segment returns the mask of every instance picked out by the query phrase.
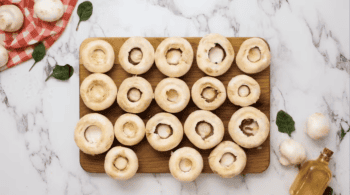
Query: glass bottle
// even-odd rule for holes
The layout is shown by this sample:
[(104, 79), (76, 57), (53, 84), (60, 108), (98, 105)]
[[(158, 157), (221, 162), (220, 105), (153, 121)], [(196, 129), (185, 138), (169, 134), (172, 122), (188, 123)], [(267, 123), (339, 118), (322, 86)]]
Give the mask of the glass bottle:
[(317, 160), (311, 160), (304, 163), (299, 172), (296, 178), (291, 186), (289, 191), (291, 195), (322, 195), (327, 187), (332, 177), (332, 174), (328, 166), (331, 155), (332, 156), (333, 152), (327, 148), (324, 148), (323, 152), (320, 155)]

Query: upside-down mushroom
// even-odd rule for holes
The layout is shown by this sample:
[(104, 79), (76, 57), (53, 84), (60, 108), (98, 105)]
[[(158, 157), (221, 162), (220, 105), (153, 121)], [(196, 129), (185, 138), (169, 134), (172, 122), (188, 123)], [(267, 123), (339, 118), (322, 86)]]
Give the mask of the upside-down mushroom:
[(85, 46), (80, 49), (81, 59), (82, 63), (87, 70), (94, 73), (103, 73), (107, 72), (112, 68), (114, 64), (115, 56), (113, 48), (109, 43), (103, 40), (95, 40), (88, 42)]
[(117, 140), (121, 143), (128, 146), (136, 145), (137, 144), (144, 138), (145, 134), (145, 125), (142, 119), (138, 116), (134, 114), (126, 113), (119, 117), (116, 122), (114, 128), (115, 135)]
[(146, 136), (149, 143), (155, 150), (160, 151), (167, 151), (172, 149), (176, 147), (181, 141), (183, 137), (183, 127), (181, 123), (177, 117), (171, 114), (167, 113), (159, 113), (155, 115), (147, 122), (146, 127)]
[(209, 165), (213, 172), (219, 175), (224, 178), (231, 178), (241, 173), (244, 169), (246, 165), (247, 159), (246, 153), (245, 153), (243, 149), (238, 146), (238, 145), (231, 141), (224, 141), (218, 145), (210, 154), (208, 158), (209, 160)]
[(178, 149), (174, 152), (171, 155), (169, 162), (169, 168), (171, 173), (173, 177), (180, 181), (190, 182), (194, 180), (199, 176), (202, 171), (203, 167), (203, 159), (200, 153), (196, 150), (192, 148), (188, 147), (183, 147), (179, 149)]
[(266, 140), (269, 135), (270, 129), (270, 125), (269, 120), (266, 115), (259, 110), (253, 107), (243, 107), (234, 113), (231, 118), (228, 125), (228, 130), (231, 137), (237, 144), (245, 148), (254, 148), (259, 146)]
[(103, 110), (109, 107), (114, 103), (117, 96), (117, 88), (113, 80), (108, 76), (104, 74), (98, 73), (94, 73), (85, 78), (82, 83), (80, 87), (80, 95), (85, 105), (89, 108), (95, 111), (98, 111)]
[(186, 74), (190, 69), (192, 65), (193, 59), (193, 50), (190, 44), (186, 39), (179, 37), (169, 37), (162, 41), (156, 50), (155, 57), (155, 62), (158, 69), (165, 75), (169, 77), (180, 77)]
[(250, 38), (243, 42), (237, 54), (236, 59), (236, 63), (239, 69), (244, 72), (250, 74), (252, 74), (260, 72), (267, 68), (270, 64), (271, 60), (271, 57), (268, 45), (265, 41), (259, 38)]
[(230, 80), (230, 81), (227, 87), (227, 95), (229, 99), (233, 104), (238, 105), (243, 107), (246, 106), (256, 103), (260, 96), (261, 91), (260, 90), (260, 86), (257, 81), (252, 78), (252, 77), (245, 75), (239, 75), (234, 77)]
[(108, 118), (100, 114), (96, 113), (92, 113), (84, 116), (80, 119), (75, 128), (74, 139), (76, 143), (80, 150), (87, 154), (94, 155), (100, 154), (106, 152), (112, 145), (114, 138), (113, 124), (109, 120)]
[(186, 120), (184, 126), (184, 130), (187, 137), (195, 146), (201, 149), (209, 149), (214, 147), (222, 141), (224, 134), (224, 125), (220, 118), (211, 112), (203, 110), (198, 110), (191, 113)]
[(181, 111), (186, 107), (190, 100), (190, 91), (186, 83), (183, 81), (179, 79), (175, 78), (167, 78), (159, 82), (155, 90), (155, 99), (158, 105), (164, 110), (171, 113), (177, 113)]
[(104, 167), (105, 171), (107, 175), (114, 179), (121, 180), (127, 180), (133, 177), (136, 173), (139, 167), (138, 160), (136, 153), (132, 150), (128, 148), (120, 146), (117, 146), (108, 151), (108, 152), (105, 158)]
[(212, 33), (205, 36), (201, 39), (198, 46), (196, 59), (199, 68), (205, 73), (210, 76), (219, 76), (225, 73), (231, 66), (234, 59), (235, 53), (233, 48), (231, 44), (226, 37), (216, 33)]
[(145, 79), (141, 77), (129, 77), (122, 82), (119, 88), (119, 91), (117, 96), (117, 100), (118, 104), (124, 111), (132, 113), (140, 113), (146, 110), (151, 103), (154, 97), (153, 90), (151, 84)]
[(154, 49), (153, 47), (148, 40), (142, 37), (132, 37), (127, 40), (126, 40), (122, 46), (119, 51), (119, 60), (122, 67), (125, 71), (131, 74), (134, 74), (139, 75), (144, 73), (148, 71), (152, 66), (154, 62)]

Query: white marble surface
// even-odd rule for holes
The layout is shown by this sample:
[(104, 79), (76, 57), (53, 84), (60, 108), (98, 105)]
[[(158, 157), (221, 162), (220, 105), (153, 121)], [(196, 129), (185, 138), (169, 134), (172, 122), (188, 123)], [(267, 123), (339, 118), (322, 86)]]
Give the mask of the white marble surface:
[[(294, 117), (296, 130), (291, 137), (305, 145), (309, 159), (316, 158), (324, 146), (336, 151), (330, 165), (334, 177), (330, 184), (336, 194), (349, 194), (349, 134), (340, 142), (338, 134), (341, 125), (345, 129), (349, 129), (350, 120), (349, 115), (349, 0), (332, 1), (320, 0), (219, 0), (215, 1), (161, 0), (138, 1), (134, 0), (92, 0), (94, 7), (94, 13), (90, 20), (81, 23), (78, 33), (75, 30), (79, 17), (74, 13), (68, 26), (61, 38), (49, 49), (46, 57), (30, 72), (27, 72), (34, 61), (32, 60), (0, 73), (0, 194), (193, 194), (269, 194), (279, 195), (288, 194), (288, 190), (298, 171), (295, 167), (282, 167), (278, 162), (278, 145), (289, 136), (278, 132), (275, 122), (276, 113), (283, 108)], [(268, 170), (260, 174), (249, 174), (232, 179), (224, 179), (212, 174), (203, 174), (193, 183), (180, 183), (169, 174), (138, 174), (130, 180), (125, 182), (115, 181), (102, 174), (90, 174), (82, 170), (79, 163), (78, 149), (73, 140), (73, 130), (79, 118), (79, 80), (78, 49), (82, 41), (88, 37), (139, 36), (200, 36), (215, 32), (227, 36), (243, 37), (256, 36), (265, 38), (270, 43), (272, 56), (271, 72), (271, 162)], [(331, 120), (331, 131), (329, 136), (321, 141), (312, 141), (304, 132), (304, 124), (308, 116), (315, 112), (322, 112)], [(63, 65), (69, 63), (76, 69), (70, 81), (63, 82), (53, 79), (43, 82), (56, 63)]]

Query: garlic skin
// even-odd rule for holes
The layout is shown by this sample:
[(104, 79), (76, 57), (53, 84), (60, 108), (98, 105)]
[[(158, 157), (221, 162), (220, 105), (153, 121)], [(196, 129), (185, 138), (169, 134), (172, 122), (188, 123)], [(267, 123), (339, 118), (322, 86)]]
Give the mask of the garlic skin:
[(1, 44), (0, 46), (0, 68), (6, 65), (8, 61), (8, 52)]
[(328, 120), (323, 114), (319, 113), (313, 113), (309, 118), (307, 122), (306, 131), (309, 137), (315, 140), (317, 140), (326, 136), (327, 136), (330, 130), (330, 125)]
[(13, 5), (3, 5), (1, 6), (0, 7), (0, 28), (2, 31), (9, 32), (14, 32), (20, 29), (23, 25), (24, 18), (23, 14), (19, 8), (17, 6)]
[(291, 165), (295, 165), (300, 164), (306, 160), (306, 152), (304, 147), (299, 143), (291, 139), (286, 139), (288, 140), (285, 140), (281, 143), (279, 148), (281, 156), (279, 161), (282, 165), (286, 166)]
[(42, 20), (47, 22), (51, 22), (59, 20), (63, 15), (65, 11), (63, 4), (61, 1), (62, 0), (40, 0), (36, 2), (34, 6), (34, 12), (36, 16)]

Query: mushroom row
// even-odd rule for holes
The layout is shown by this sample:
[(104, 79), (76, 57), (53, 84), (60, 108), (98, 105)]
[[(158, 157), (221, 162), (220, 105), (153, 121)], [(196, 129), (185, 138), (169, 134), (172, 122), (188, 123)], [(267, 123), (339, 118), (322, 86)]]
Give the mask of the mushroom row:
[(114, 81), (107, 75), (100, 73), (93, 73), (84, 79), (80, 88), (80, 95), (85, 105), (89, 108), (95, 111), (100, 111), (109, 108), (116, 100), (121, 109), (130, 113), (140, 113), (146, 110), (154, 98), (157, 103), (164, 111), (172, 113), (177, 113), (185, 109), (190, 100), (191, 96), (194, 103), (202, 110), (215, 110), (223, 104), (227, 96), (233, 104), (244, 107), (256, 103), (260, 96), (260, 87), (257, 81), (251, 77), (246, 75), (239, 75), (232, 78), (227, 87), (227, 92), (222, 82), (214, 77), (203, 77), (196, 81), (192, 87), (191, 91), (185, 82), (177, 78), (166, 78), (157, 84), (154, 93), (151, 84), (144, 78), (136, 76), (125, 79), (121, 84), (118, 91)]
[[(243, 107), (234, 113), (230, 120), (228, 128), (229, 133), (234, 142), (230, 141), (226, 141), (222, 142), (224, 135), (224, 125), (220, 118), (210, 111), (202, 110), (198, 110), (190, 114), (183, 125), (177, 117), (169, 113), (158, 113), (148, 120), (146, 125), (140, 117), (134, 114), (127, 113), (119, 117), (114, 125), (104, 116), (97, 113), (87, 114), (81, 118), (75, 128), (74, 139), (81, 151), (90, 155), (96, 155), (108, 151), (104, 164), (106, 173), (113, 178), (124, 180), (131, 178), (136, 172), (138, 168), (138, 160), (136, 154), (132, 150), (125, 147), (119, 146), (109, 150), (113, 143), (114, 137), (122, 144), (128, 146), (132, 146), (137, 144), (146, 136), (148, 143), (156, 150), (162, 152), (171, 150), (178, 146), (182, 140), (184, 133), (193, 145), (202, 150), (216, 148), (210, 152), (209, 161), (209, 165), (213, 172), (218, 174), (224, 178), (233, 177), (241, 173), (245, 167), (247, 161), (245, 151), (240, 147), (247, 148), (254, 148), (260, 146), (267, 138), (269, 134), (269, 121), (265, 114), (253, 107)], [(169, 162), (169, 168), (173, 176), (182, 181), (193, 181), (201, 172), (203, 168), (203, 159), (199, 152), (192, 148), (186, 147), (176, 150), (172, 155)]]
[[(138, 75), (146, 73), (151, 67), (155, 61), (155, 63), (160, 72), (169, 77), (180, 77), (186, 74), (191, 68), (194, 57), (194, 53), (191, 45), (186, 39), (179, 37), (170, 37), (163, 40), (159, 45), (155, 51), (153, 47), (148, 40), (142, 37), (131, 37), (125, 41), (119, 50), (118, 58), (121, 66), (125, 71), (131, 74)], [(231, 44), (227, 38), (219, 34), (210, 34), (205, 36), (200, 40), (197, 51), (196, 59), (199, 69), (210, 76), (219, 76), (227, 72), (231, 66), (235, 56), (234, 50)], [(251, 38), (243, 42), (237, 54), (236, 62), (239, 69), (248, 74), (254, 74), (260, 72), (269, 66), (271, 58), (268, 46), (265, 41), (259, 38)], [(115, 57), (113, 47), (107, 42), (103, 40), (95, 40), (88, 43), (83, 49), (82, 56), (83, 65), (91, 72), (96, 73), (104, 73), (108, 71), (112, 68)]]

